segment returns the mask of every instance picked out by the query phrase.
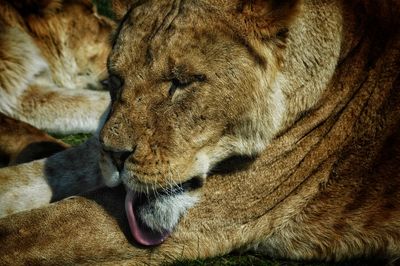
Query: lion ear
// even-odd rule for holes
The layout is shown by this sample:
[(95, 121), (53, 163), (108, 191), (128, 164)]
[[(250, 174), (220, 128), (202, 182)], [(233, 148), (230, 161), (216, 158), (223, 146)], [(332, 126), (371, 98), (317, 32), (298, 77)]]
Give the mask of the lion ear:
[(282, 31), (287, 29), (298, 13), (302, 4), (302, 0), (240, 0), (237, 9), (239, 15), (242, 19), (247, 32), (253, 32), (257, 37), (266, 38), (274, 37)]

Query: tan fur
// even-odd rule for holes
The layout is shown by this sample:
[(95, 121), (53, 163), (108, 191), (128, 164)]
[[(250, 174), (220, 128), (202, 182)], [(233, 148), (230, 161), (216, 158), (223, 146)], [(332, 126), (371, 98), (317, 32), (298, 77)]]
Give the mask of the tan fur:
[[(52, 191), (54, 196), (67, 196), (88, 189), (75, 184), (77, 169), (86, 171), (83, 182), (90, 176), (99, 183), (98, 150), (103, 149), (102, 156), (118, 160), (117, 152), (128, 151), (133, 152), (124, 167), (126, 172), (137, 171), (121, 181), (133, 190), (137, 184), (149, 187), (164, 186), (166, 181), (162, 174), (154, 174), (155, 170), (162, 171), (166, 163), (174, 167), (174, 181), (181, 182), (192, 176), (193, 154), (198, 151), (192, 139), (211, 145), (204, 153), (211, 153), (223, 134), (230, 132), (233, 137), (225, 139), (239, 155), (260, 154), (252, 159), (236, 158), (217, 168), (229, 170), (212, 173), (199, 191), (201, 201), (182, 217), (171, 237), (158, 247), (144, 249), (133, 245), (123, 208), (124, 189), (120, 188), (98, 190), (85, 196), (68, 199), (39, 209), (12, 215), (0, 220), (0, 260), (8, 263), (138, 265), (157, 265), (177, 260), (203, 258), (226, 254), (234, 250), (256, 250), (271, 256), (302, 260), (341, 260), (360, 257), (379, 257), (393, 261), (400, 257), (400, 163), (400, 108), (400, 63), (399, 4), (394, 1), (385, 1), (381, 9), (368, 1), (306, 1), (295, 19), (291, 22), (287, 39), (267, 40), (265, 44), (251, 37), (246, 46), (230, 47), (232, 39), (220, 37), (214, 41), (215, 58), (224, 54), (222, 41), (236, 57), (213, 62), (217, 66), (195, 61), (198, 56), (195, 52), (189, 62), (206, 74), (209, 83), (213, 70), (222, 68), (228, 62), (240, 62), (231, 69), (242, 85), (248, 84), (248, 95), (260, 88), (272, 88), (267, 98), (261, 92), (251, 99), (242, 96), (237, 101), (228, 93), (238, 87), (223, 82), (226, 77), (220, 76), (222, 84), (211, 86), (200, 83), (184, 89), (201, 90), (196, 96), (207, 100), (207, 106), (220, 110), (221, 117), (210, 117), (192, 95), (180, 91), (169, 100), (187, 109), (173, 112), (180, 120), (169, 114), (160, 120), (162, 108), (171, 82), (158, 79), (156, 73), (163, 71), (162, 64), (145, 67), (145, 60), (129, 49), (139, 52), (140, 37), (149, 32), (135, 31), (135, 39), (129, 35), (134, 24), (122, 29), (110, 58), (110, 73), (124, 79), (122, 90), (115, 90), (111, 114), (102, 131), (102, 147), (94, 140), (75, 150), (63, 152), (46, 160), (0, 170), (1, 180), (16, 182), (19, 173), (25, 173), (25, 178), (43, 176), (31, 180)], [(219, 32), (226, 29), (221, 21), (201, 20), (204, 10), (211, 2), (224, 10), (217, 18), (232, 15), (232, 1), (201, 1), (193, 16), (199, 24)], [(229, 119), (239, 118), (233, 126), (242, 125), (240, 119), (247, 118), (249, 127), (227, 128), (222, 133), (217, 129)], [(265, 138), (257, 139), (251, 133), (258, 132), (251, 122), (266, 123)], [(189, 119), (189, 114), (198, 119), (202, 114), (216, 130), (208, 128)], [(142, 9), (157, 14), (156, 10), (172, 5), (169, 1), (158, 1), (152, 8)], [(168, 53), (176, 62), (186, 57), (180, 50)], [(157, 47), (161, 54), (168, 50), (168, 44), (160, 38)], [(60, 188), (47, 180), (58, 180), (71, 194), (56, 191)], [(222, 154), (213, 155), (218, 159), (231, 154), (223, 147)], [(262, 114), (266, 120), (259, 120), (257, 110), (268, 110)], [(178, 47), (189, 42), (180, 36)], [(191, 28), (185, 33), (193, 38), (195, 30)], [(57, 171), (53, 168), (56, 163), (63, 167)], [(262, 68), (263, 57), (269, 68)], [(285, 105), (277, 107), (275, 98)], [(71, 157), (79, 159), (70, 165)], [(25, 201), (23, 195), (19, 195), (18, 201)], [(277, 92), (273, 90), (275, 84), (279, 84)], [(46, 204), (45, 199), (36, 206)], [(183, 168), (186, 161), (189, 170)], [(12, 188), (11, 182), (4, 187)], [(110, 79), (111, 84), (120, 84)]]
[(0, 113), (0, 164), (6, 164), (10, 165), (24, 163), (47, 157), (55, 153), (64, 150), (70, 146), (50, 136), (44, 132), (37, 129), (28, 124), (16, 120), (8, 117)]
[(93, 132), (97, 129), (98, 120), (109, 103), (109, 98), (106, 92), (83, 90), (84, 89), (101, 89), (100, 78), (105, 75), (105, 69), (106, 57), (110, 49), (107, 39), (114, 25), (111, 21), (97, 14), (92, 3), (87, 0), (74, 1), (62, 0), (9, 1), (3, 0), (0, 3), (0, 111), (9, 116), (29, 123), (42, 129), (58, 133)]

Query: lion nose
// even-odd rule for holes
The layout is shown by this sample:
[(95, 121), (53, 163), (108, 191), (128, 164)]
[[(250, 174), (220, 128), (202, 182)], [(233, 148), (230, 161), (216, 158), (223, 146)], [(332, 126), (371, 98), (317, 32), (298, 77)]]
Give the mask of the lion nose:
[(132, 153), (131, 151), (116, 152), (112, 151), (108, 151), (109, 154), (114, 165), (115, 165), (119, 172), (121, 172), (124, 167), (125, 162), (127, 159)]
[(114, 143), (109, 143), (106, 141), (101, 137), (100, 136), (99, 140), (101, 147), (102, 153), (110, 158), (112, 162), (116, 167), (119, 172), (121, 172), (124, 167), (125, 162), (128, 158), (130, 155), (134, 154), (136, 149), (136, 145), (130, 148), (125, 147), (121, 147), (117, 145)]

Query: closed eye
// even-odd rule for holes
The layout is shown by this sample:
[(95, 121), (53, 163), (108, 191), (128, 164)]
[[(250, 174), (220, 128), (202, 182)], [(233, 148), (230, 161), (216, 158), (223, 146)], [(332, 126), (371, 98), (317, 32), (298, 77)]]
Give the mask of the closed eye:
[(192, 84), (196, 82), (204, 82), (206, 79), (205, 75), (194, 75), (183, 79), (173, 78), (170, 80), (171, 84), (171, 86), (169, 90), (169, 96), (173, 96), (175, 92), (179, 89), (184, 89)]

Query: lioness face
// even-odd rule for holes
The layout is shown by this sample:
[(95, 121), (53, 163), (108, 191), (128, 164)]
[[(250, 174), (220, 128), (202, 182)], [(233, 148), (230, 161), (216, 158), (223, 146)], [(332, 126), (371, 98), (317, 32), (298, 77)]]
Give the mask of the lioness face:
[[(240, 32), (240, 27), (231, 22), (230, 8), (236, 12), (236, 6), (232, 2), (218, 7), (205, 1), (164, 1), (143, 1), (129, 10), (119, 28), (108, 63), (110, 77), (108, 81), (113, 101), (109, 115), (100, 134), (104, 149), (101, 166), (107, 185), (115, 185), (122, 181), (129, 190), (149, 196), (155, 194), (141, 209), (154, 210), (153, 219), (146, 212), (136, 211), (146, 225), (157, 231), (171, 230), (183, 212), (195, 202), (192, 190), (199, 187), (207, 173), (217, 162), (236, 154), (254, 154), (263, 149), (280, 122), (273, 114), (279, 101), (279, 95), (273, 88), (278, 60), (272, 49), (258, 51), (255, 43)], [(165, 207), (175, 210), (166, 214)], [(149, 207), (149, 202), (154, 202), (153, 207)], [(184, 196), (175, 201), (170, 199)], [(153, 220), (164, 221), (158, 223)]]

